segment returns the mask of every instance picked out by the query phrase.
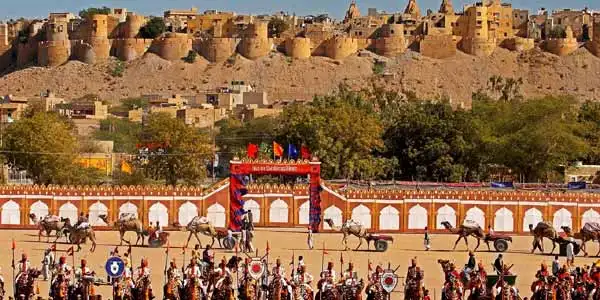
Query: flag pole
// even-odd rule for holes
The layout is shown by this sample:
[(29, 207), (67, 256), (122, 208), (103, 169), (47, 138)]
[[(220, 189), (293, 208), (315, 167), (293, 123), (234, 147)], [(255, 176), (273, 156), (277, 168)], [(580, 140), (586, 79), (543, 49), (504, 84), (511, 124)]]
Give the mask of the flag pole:
[(324, 263), (325, 247), (325, 242), (323, 242), (322, 256), (321, 265), (321, 273), (323, 272), (324, 268)]
[(185, 269), (184, 268), (186, 261), (186, 250), (185, 245), (182, 249), (183, 255), (182, 271), (182, 273), (185, 273)]
[(12, 269), (13, 287), (13, 294), (16, 294), (16, 287), (15, 268), (15, 253), (16, 243), (14, 239), (12, 241)]
[[(165, 258), (164, 273), (163, 286), (166, 285), (167, 281), (167, 269), (169, 257), (169, 248), (170, 246), (168, 241), (167, 243), (166, 254)], [(185, 265), (185, 262), (184, 263)]]

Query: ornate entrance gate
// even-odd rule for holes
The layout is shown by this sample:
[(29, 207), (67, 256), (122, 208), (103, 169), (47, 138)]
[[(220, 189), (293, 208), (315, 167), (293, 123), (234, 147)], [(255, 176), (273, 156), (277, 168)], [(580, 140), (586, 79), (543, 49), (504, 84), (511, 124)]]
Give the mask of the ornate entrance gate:
[(247, 192), (246, 186), (249, 181), (250, 175), (278, 175), (309, 176), (309, 199), (310, 203), (309, 214), (309, 223), (313, 232), (317, 232), (321, 221), (320, 176), (320, 162), (315, 160), (311, 161), (304, 160), (304, 161), (285, 160), (281, 161), (265, 160), (233, 160), (230, 164), (230, 215), (229, 228), (233, 231), (239, 231), (242, 224), (242, 219), (244, 202), (243, 197)]

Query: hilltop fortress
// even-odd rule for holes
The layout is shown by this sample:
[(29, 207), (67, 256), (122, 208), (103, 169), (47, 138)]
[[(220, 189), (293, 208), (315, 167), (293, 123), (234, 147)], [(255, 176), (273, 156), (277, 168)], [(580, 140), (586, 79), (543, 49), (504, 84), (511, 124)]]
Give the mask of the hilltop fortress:
[[(70, 60), (78, 60), (91, 64), (103, 61), (113, 56), (123, 61), (131, 61), (150, 51), (167, 60), (178, 60), (195, 51), (211, 62), (223, 62), (237, 53), (252, 60), (266, 56), (270, 51), (279, 51), (294, 59), (305, 59), (312, 56), (324, 56), (339, 60), (362, 51), (370, 51), (385, 57), (393, 57), (411, 49), (431, 58), (442, 59), (453, 56), (457, 50), (476, 56), (490, 56), (498, 46), (514, 51), (526, 51), (536, 47), (560, 56), (568, 55), (583, 45), (596, 56), (600, 56), (600, 19), (598, 14), (587, 10), (579, 11), (566, 10), (553, 12), (551, 16), (545, 10), (531, 16), (527, 10), (514, 9), (512, 5), (495, 0), (488, 0), (465, 6), (460, 13), (455, 12), (451, 0), (443, 0), (437, 12), (429, 11), (423, 16), (416, 0), (409, 0), (404, 11), (397, 13), (384, 13), (371, 8), (366, 16), (362, 15), (355, 0), (351, 2), (343, 21), (335, 22), (326, 15), (301, 17), (279, 14), (268, 16), (248, 16), (227, 12), (207, 11), (200, 14), (197, 9), (165, 11), (164, 18), (169, 30), (155, 39), (142, 39), (140, 33), (149, 18), (120, 9), (114, 9), (108, 14), (97, 14), (81, 19), (69, 13), (51, 13), (46, 20), (23, 20), (0, 24), (0, 71), (12, 66), (22, 67), (31, 65), (58, 66)], [(278, 19), (286, 25), (284, 32), (273, 32), (275, 28), (269, 28), (270, 21)]]

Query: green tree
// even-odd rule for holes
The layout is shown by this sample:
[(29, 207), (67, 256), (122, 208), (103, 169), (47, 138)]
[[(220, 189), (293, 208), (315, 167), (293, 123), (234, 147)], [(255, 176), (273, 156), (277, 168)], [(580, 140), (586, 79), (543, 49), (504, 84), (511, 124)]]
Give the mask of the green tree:
[[(245, 122), (235, 119), (228, 119), (218, 122), (219, 132), (215, 139), (220, 153), (220, 160), (225, 161), (230, 161), (235, 155), (241, 158), (246, 157), (247, 145), (251, 143), (258, 145), (264, 144), (269, 145), (276, 139), (280, 122), (279, 117), (271, 117), (267, 116), (250, 120)], [(268, 154), (261, 150), (258, 155)], [(272, 156), (265, 156), (272, 159)]]
[(100, 122), (100, 128), (94, 132), (94, 136), (97, 140), (110, 141), (114, 141), (114, 152), (121, 153), (128, 153), (132, 154), (137, 152), (136, 144), (137, 140), (140, 135), (142, 128), (141, 124), (118, 118), (110, 117), (109, 118)]
[(384, 176), (388, 170), (384, 167), (388, 160), (373, 154), (383, 151), (384, 146), (382, 138), (383, 127), (371, 102), (365, 99), (361, 93), (351, 91), (342, 86), (334, 95), (316, 97), (310, 104), (304, 105), (295, 104), (285, 109), (281, 117), (280, 134), (279, 141), (291, 143), (298, 145), (305, 144), (311, 149), (312, 153), (322, 160), (322, 170), (325, 177), (329, 178), (370, 179)]
[(283, 33), (289, 29), (289, 24), (284, 21), (284, 20), (278, 18), (274, 18), (269, 21), (268, 26), (268, 31), (269, 37), (278, 37)]
[(579, 112), (578, 121), (585, 129), (583, 132), (583, 137), (590, 148), (587, 157), (584, 158), (587, 163), (594, 164), (600, 164), (600, 103), (591, 101), (586, 101), (581, 106)]
[(38, 113), (29, 118), (24, 118), (12, 124), (4, 132), (2, 148), (8, 161), (15, 167), (26, 171), (36, 184), (87, 184), (97, 182), (99, 175), (98, 171), (85, 169), (76, 164), (79, 146), (76, 138), (73, 134), (73, 126), (53, 113)]
[(401, 171), (401, 178), (409, 180), (413, 179), (439, 181), (462, 181), (469, 172), (474, 173), (478, 166), (469, 162), (473, 145), (471, 140), (476, 136), (471, 123), (471, 118), (467, 112), (453, 109), (447, 102), (411, 101), (394, 108), (396, 113), (391, 119), (384, 135), (388, 155), (398, 159)]
[(79, 16), (83, 19), (85, 19), (94, 15), (98, 14), (102, 14), (107, 15), (111, 13), (111, 9), (108, 7), (104, 6), (100, 8), (94, 7), (82, 10), (79, 12)]
[(144, 124), (140, 138), (140, 142), (144, 143), (163, 144), (165, 153), (161, 154), (157, 153), (149, 155), (148, 163), (145, 167), (146, 171), (150, 178), (158, 180), (165, 180), (166, 184), (175, 186), (179, 180), (183, 180), (189, 184), (196, 184), (206, 177), (206, 164), (209, 159), (212, 159), (212, 151), (210, 142), (207, 136), (203, 135), (197, 130), (192, 127), (187, 126), (184, 122), (179, 119), (173, 118), (167, 114), (163, 113), (158, 113), (154, 114), (150, 114), (146, 124)]
[(164, 19), (159, 17), (152, 17), (140, 30), (140, 34), (142, 38), (149, 39), (155, 39), (166, 31), (166, 25)]

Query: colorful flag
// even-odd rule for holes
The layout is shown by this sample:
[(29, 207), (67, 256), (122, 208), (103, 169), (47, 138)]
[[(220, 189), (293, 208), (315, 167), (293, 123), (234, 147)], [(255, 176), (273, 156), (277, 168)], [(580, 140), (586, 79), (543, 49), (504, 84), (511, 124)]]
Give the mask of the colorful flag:
[(292, 144), (288, 144), (288, 157), (292, 159), (297, 159), (298, 157), (298, 149)]
[(311, 158), (311, 154), (309, 148), (307, 146), (303, 145), (301, 147), (300, 153), (301, 151), (301, 158), (304, 159), (309, 159)]
[(124, 160), (122, 160), (121, 165), (121, 170), (123, 173), (132, 174), (133, 170), (133, 169), (132, 165), (128, 162)]
[(55, 252), (57, 249), (57, 245), (55, 244), (53, 244), (50, 249), (51, 251)]
[(72, 246), (66, 250), (66, 254), (69, 256), (74, 256), (74, 247)]
[(279, 144), (277, 142), (273, 142), (273, 152), (275, 157), (283, 157), (284, 151), (283, 147)]
[(258, 155), (259, 149), (258, 145), (250, 143), (247, 147), (247, 156), (250, 158), (256, 159)]

